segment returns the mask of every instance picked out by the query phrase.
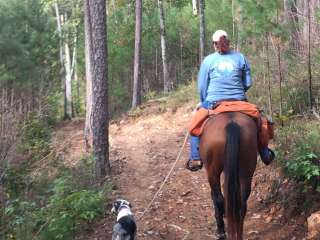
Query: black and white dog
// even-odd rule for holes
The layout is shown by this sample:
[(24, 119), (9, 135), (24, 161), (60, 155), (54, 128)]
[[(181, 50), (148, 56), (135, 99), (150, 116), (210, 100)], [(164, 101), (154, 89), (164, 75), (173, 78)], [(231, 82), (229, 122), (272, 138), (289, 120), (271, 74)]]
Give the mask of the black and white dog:
[(135, 239), (136, 229), (136, 223), (132, 212), (131, 211), (131, 205), (128, 201), (121, 199), (117, 199), (113, 204), (113, 206), (111, 212), (117, 214), (117, 223), (114, 225), (113, 230), (112, 240), (133, 240)]

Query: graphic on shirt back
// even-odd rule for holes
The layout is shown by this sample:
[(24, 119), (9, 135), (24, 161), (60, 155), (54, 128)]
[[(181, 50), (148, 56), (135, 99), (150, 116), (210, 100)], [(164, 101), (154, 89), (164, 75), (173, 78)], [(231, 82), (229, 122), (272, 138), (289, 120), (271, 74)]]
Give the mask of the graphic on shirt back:
[(216, 66), (217, 75), (218, 73), (221, 76), (227, 77), (230, 76), (235, 67), (234, 66), (233, 62), (232, 61), (225, 60), (218, 62)]

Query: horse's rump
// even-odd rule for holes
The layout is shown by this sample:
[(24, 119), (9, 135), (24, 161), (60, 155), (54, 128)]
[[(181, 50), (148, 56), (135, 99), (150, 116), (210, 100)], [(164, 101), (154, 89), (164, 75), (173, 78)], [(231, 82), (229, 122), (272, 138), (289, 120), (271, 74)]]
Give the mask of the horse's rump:
[[(238, 124), (240, 128), (239, 164), (241, 165), (245, 164), (245, 160), (246, 156), (251, 159), (256, 158), (257, 154), (257, 148), (258, 144), (257, 137), (257, 126), (254, 120), (250, 117), (245, 114), (237, 112), (230, 112), (226, 113), (221, 113), (209, 119), (205, 125), (203, 133), (201, 137), (200, 146), (200, 155), (204, 163), (207, 168), (211, 168), (210, 166), (214, 163), (219, 166), (218, 168), (223, 171), (223, 166), (220, 166), (226, 161), (225, 148), (227, 136), (226, 133), (226, 126), (232, 121)], [(207, 161), (210, 159), (210, 162)]]

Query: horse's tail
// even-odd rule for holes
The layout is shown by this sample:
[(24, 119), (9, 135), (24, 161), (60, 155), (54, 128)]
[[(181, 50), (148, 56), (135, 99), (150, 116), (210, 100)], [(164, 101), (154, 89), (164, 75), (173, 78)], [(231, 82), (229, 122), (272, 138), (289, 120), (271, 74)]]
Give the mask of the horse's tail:
[(240, 191), (239, 168), (239, 158), (240, 132), (240, 127), (237, 123), (232, 121), (226, 127), (226, 132), (227, 138), (225, 150), (226, 157), (225, 174), (225, 183), (224, 183), (226, 198), (226, 211), (228, 227), (228, 231), (229, 237), (231, 236), (235, 237), (237, 235), (238, 229), (240, 226), (240, 216), (241, 198)]

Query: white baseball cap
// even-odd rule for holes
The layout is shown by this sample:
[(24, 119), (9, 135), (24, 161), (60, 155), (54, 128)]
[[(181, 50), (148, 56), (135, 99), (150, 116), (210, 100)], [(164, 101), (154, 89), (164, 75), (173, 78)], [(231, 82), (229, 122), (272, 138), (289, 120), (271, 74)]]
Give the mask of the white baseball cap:
[(219, 41), (222, 36), (223, 38), (223, 36), (227, 38), (228, 37), (227, 33), (223, 30), (218, 30), (213, 34), (212, 39), (213, 42), (217, 42)]

